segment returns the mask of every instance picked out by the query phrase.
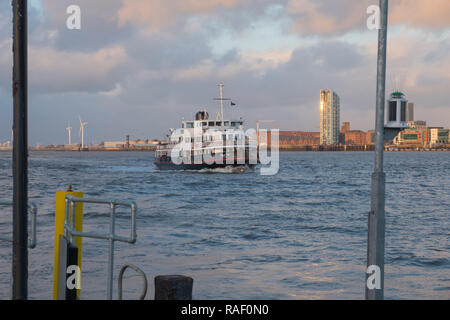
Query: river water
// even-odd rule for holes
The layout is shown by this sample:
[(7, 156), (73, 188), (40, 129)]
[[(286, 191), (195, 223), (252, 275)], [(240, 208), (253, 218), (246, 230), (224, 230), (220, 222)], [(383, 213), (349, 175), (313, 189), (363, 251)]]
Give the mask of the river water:
[[(52, 299), (55, 191), (65, 191), (70, 183), (87, 197), (136, 201), (138, 207), (137, 228), (138, 240), (136, 244), (116, 243), (114, 273), (114, 297), (117, 298), (117, 274), (124, 263), (133, 263), (145, 271), (150, 283), (147, 299), (153, 299), (153, 277), (163, 274), (182, 274), (194, 277), (194, 299), (364, 299), (367, 234), (367, 217), (370, 206), (370, 177), (373, 170), (374, 153), (331, 152), (327, 153), (304, 152), (280, 153), (280, 172), (273, 176), (261, 176), (258, 170), (238, 174), (226, 169), (200, 172), (160, 172), (153, 165), (153, 153), (134, 152), (30, 152), (29, 199), (38, 205), (38, 247), (29, 251), (29, 295), (31, 299)], [(386, 253), (385, 298), (390, 299), (450, 299), (450, 227), (449, 223), (450, 199), (450, 155), (445, 152), (399, 152), (385, 154), (386, 188)], [(108, 243), (102, 240), (84, 239), (83, 244), (82, 299), (104, 299), (106, 295), (106, 279)], [(108, 232), (108, 207), (86, 205), (84, 216), (84, 231)], [(0, 299), (7, 299), (10, 293), (11, 244), (0, 242)], [(0, 201), (12, 199), (12, 174), (10, 153), (0, 152)], [(129, 270), (125, 276), (124, 299), (138, 298), (142, 281)], [(11, 209), (0, 208), (0, 233), (11, 234)], [(129, 213), (123, 209), (118, 220), (118, 233), (127, 237), (129, 230)]]

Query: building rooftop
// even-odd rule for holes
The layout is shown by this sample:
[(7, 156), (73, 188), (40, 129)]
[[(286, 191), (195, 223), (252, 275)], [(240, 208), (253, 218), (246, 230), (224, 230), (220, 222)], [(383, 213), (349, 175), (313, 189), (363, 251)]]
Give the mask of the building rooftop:
[(405, 96), (404, 93), (400, 92), (401, 91), (396, 91), (391, 94), (391, 98), (398, 99), (400, 99), (404, 97)]

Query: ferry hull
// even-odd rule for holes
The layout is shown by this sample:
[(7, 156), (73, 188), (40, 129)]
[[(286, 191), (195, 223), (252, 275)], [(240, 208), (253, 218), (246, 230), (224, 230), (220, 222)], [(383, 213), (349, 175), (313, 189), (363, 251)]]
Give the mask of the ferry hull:
[(153, 164), (160, 170), (195, 170), (212, 169), (232, 167), (235, 168), (240, 168), (247, 167), (253, 169), (255, 166), (255, 164), (250, 164), (247, 162), (244, 164), (239, 164), (235, 163), (231, 164), (225, 164), (227, 163), (219, 164), (215, 163), (211, 164), (204, 163), (200, 164), (175, 164), (172, 162), (159, 162), (157, 161)]

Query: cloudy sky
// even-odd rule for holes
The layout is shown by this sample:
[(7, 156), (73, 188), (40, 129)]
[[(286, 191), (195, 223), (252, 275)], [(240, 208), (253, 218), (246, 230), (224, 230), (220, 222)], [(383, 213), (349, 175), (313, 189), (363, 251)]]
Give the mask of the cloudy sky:
[[(182, 117), (191, 118), (196, 111), (206, 107), (214, 117), (218, 109), (213, 99), (218, 95), (217, 83), (224, 81), (226, 96), (232, 98), (238, 107), (226, 107), (224, 116), (243, 116), (252, 128), (258, 119), (273, 119), (281, 130), (318, 131), (319, 121), (318, 99), (320, 88), (332, 88), (341, 96), (341, 121), (351, 121), (353, 129), (371, 130), (374, 126), (377, 32), (366, 29), (367, 6), (379, 3), (374, 0), (42, 0), (29, 0), (29, 110), (30, 144), (66, 143), (68, 139), (65, 129), (69, 123), (74, 127), (73, 140), (78, 140), (79, 114), (88, 124), (88, 141), (95, 142), (124, 139), (125, 134), (142, 138), (163, 138), (169, 128), (178, 126)], [(390, 0), (387, 84), (388, 92), (397, 88), (406, 93), (408, 99), (416, 104), (416, 119), (426, 120), (430, 125), (450, 127), (450, 0)], [(0, 142), (9, 141), (12, 123), (11, 75), (12, 58), (11, 47), (12, 13), (10, 1), (1, 0), (0, 5)], [(77, 4), (82, 9), (81, 30), (68, 30), (66, 7)]]

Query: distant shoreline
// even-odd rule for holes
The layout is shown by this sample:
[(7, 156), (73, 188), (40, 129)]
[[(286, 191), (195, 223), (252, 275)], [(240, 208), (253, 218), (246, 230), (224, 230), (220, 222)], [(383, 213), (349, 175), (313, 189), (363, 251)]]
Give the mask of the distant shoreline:
[[(347, 148), (343, 148), (346, 146), (339, 146), (341, 147), (329, 148), (307, 147), (302, 147), (280, 148), (279, 151), (282, 152), (374, 152), (373, 146), (370, 148), (366, 148), (363, 146), (347, 146)], [(93, 149), (85, 151), (71, 150), (64, 149), (42, 148), (37, 149), (35, 148), (30, 148), (29, 151), (32, 152), (68, 152), (72, 153), (85, 152), (108, 152), (112, 153), (117, 152), (154, 152), (156, 149), (115, 149), (111, 150), (101, 149)], [(410, 148), (401, 148), (386, 146), (384, 151), (387, 152), (431, 152), (435, 152), (442, 151), (440, 152), (450, 151), (450, 147), (438, 148), (434, 149)], [(0, 149), (0, 152), (6, 153), (7, 152), (12, 152), (12, 149)]]

